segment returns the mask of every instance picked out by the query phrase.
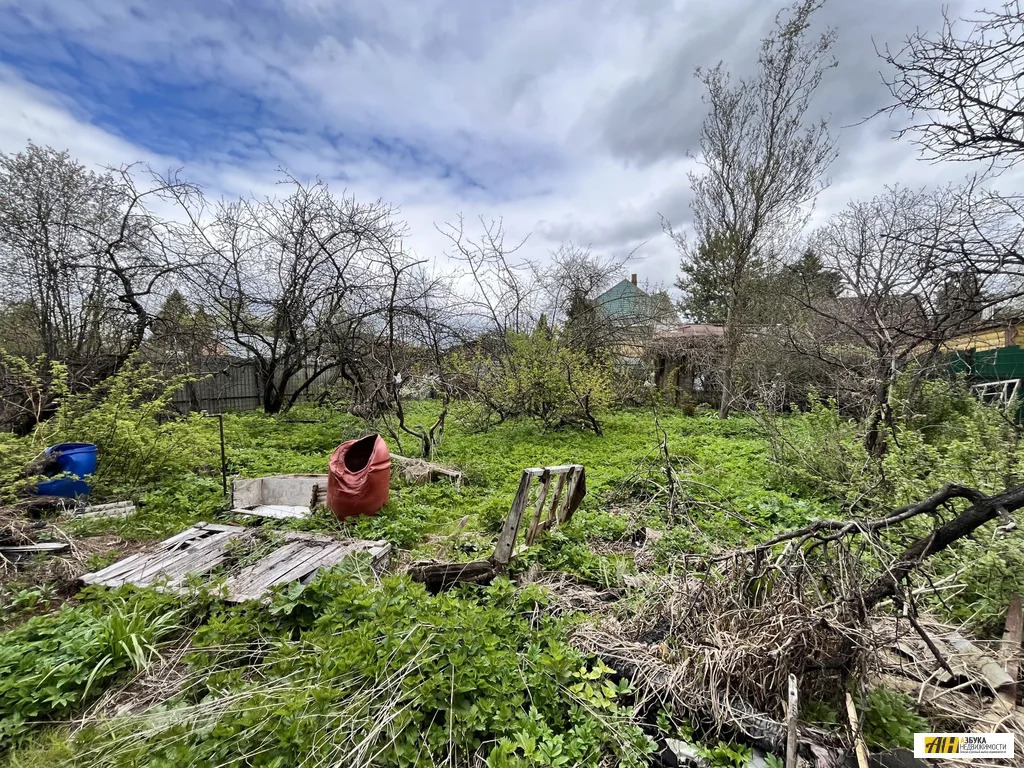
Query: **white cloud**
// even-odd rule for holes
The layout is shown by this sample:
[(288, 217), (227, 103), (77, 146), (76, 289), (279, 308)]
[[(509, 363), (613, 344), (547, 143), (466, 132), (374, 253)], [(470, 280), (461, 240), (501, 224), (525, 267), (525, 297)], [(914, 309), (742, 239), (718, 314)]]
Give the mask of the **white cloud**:
[[(276, 167), (284, 166), (299, 176), (319, 175), (361, 197), (382, 198), (400, 207), (411, 228), (408, 244), (422, 257), (437, 257), (445, 245), (433, 226), (459, 215), (503, 217), (512, 239), (534, 232), (524, 253), (540, 259), (564, 237), (621, 255), (644, 241), (635, 269), (647, 280), (670, 285), (676, 270), (675, 250), (660, 230), (660, 214), (684, 224), (688, 213), (687, 149), (693, 150), (703, 111), (692, 67), (724, 60), (739, 73), (748, 70), (773, 9), (753, 0), (648, 0), (626, 5), (612, 0), (487, 4), (461, 0), (410, 0), (388, 3), (321, 0), (213, 4), (192, 0), (160, 4), (131, 0), (37, 0), (31, 3), (0, 0), (0, 40), (13, 64), (0, 70), (0, 98), (7, 108), (0, 126), (0, 151), (18, 150), (27, 139), (68, 149), (85, 162), (107, 165), (143, 159), (159, 168), (183, 166), (185, 175), (207, 186), (213, 195), (273, 194)], [(938, 25), (940, 9), (930, 0), (908, 0), (897, 8), (882, 0), (832, 1), (822, 18), (840, 27), (840, 67), (823, 87), (822, 104), (839, 125), (854, 123), (884, 100), (872, 40), (897, 42), (904, 30)], [(832, 185), (819, 201), (817, 217), (893, 182), (924, 183), (960, 176), (966, 168), (921, 164), (908, 144), (891, 142), (881, 122), (844, 128)], [(189, 91), (212, 83), (254, 105), (243, 115), (222, 114)], [(173, 100), (178, 122), (166, 128), (159, 98), (137, 106), (117, 103), (127, 92)], [(190, 120), (205, 128), (198, 140), (189, 137)]]

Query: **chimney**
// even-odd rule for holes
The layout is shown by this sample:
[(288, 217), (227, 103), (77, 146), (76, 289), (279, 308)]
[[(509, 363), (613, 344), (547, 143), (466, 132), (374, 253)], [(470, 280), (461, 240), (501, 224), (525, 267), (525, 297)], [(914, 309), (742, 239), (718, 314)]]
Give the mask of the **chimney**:
[(632, 273), (631, 278), (631, 282), (635, 287), (637, 284), (637, 275), (636, 273)]

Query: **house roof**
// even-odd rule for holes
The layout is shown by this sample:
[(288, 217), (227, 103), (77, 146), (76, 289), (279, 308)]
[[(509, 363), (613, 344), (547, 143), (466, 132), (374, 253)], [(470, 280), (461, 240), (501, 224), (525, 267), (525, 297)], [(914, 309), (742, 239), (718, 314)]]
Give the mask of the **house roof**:
[(669, 340), (697, 338), (717, 338), (724, 337), (725, 331), (725, 326), (712, 324), (694, 324), (679, 323), (660, 328), (655, 333), (655, 338), (661, 340)]
[(671, 354), (675, 350), (679, 350), (710, 345), (717, 346), (725, 336), (725, 327), (721, 325), (676, 323), (658, 328), (655, 332), (651, 344), (653, 348), (662, 352)]
[(649, 295), (629, 280), (624, 279), (602, 293), (593, 300), (593, 305), (606, 316), (610, 318), (633, 315), (638, 312), (637, 301), (649, 298)]

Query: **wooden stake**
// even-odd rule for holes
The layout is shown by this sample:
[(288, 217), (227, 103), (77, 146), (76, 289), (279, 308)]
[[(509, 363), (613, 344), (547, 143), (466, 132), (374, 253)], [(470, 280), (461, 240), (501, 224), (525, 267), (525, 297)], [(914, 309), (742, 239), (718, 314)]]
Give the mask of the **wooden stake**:
[(798, 711), (798, 687), (796, 675), (790, 674), (788, 680), (787, 734), (785, 768), (797, 768), (797, 747), (798, 737), (797, 733)]
[(846, 705), (849, 722), (856, 750), (856, 755), (859, 768), (869, 768), (868, 753), (860, 728), (859, 720), (853, 699), (850, 693), (846, 692)]
[(1024, 612), (1021, 595), (1017, 594), (1012, 597), (1008, 606), (1005, 628), (1002, 640), (1001, 654), (1005, 663), (1005, 672), (1014, 680), (1012, 684), (1001, 686), (998, 691), (998, 695), (1009, 707), (1011, 711), (1016, 706), (1017, 690), (1017, 681), (1020, 671), (1020, 662), (1022, 638), (1024, 634)]

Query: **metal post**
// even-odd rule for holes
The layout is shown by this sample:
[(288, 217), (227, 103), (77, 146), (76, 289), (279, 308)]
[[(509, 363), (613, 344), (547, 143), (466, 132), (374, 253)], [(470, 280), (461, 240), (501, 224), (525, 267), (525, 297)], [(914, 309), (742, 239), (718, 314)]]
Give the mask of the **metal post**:
[(221, 413), (217, 415), (219, 426), (220, 449), (222, 482), (222, 489), (224, 497), (227, 498), (228, 493), (227, 484), (227, 469), (223, 414)]

